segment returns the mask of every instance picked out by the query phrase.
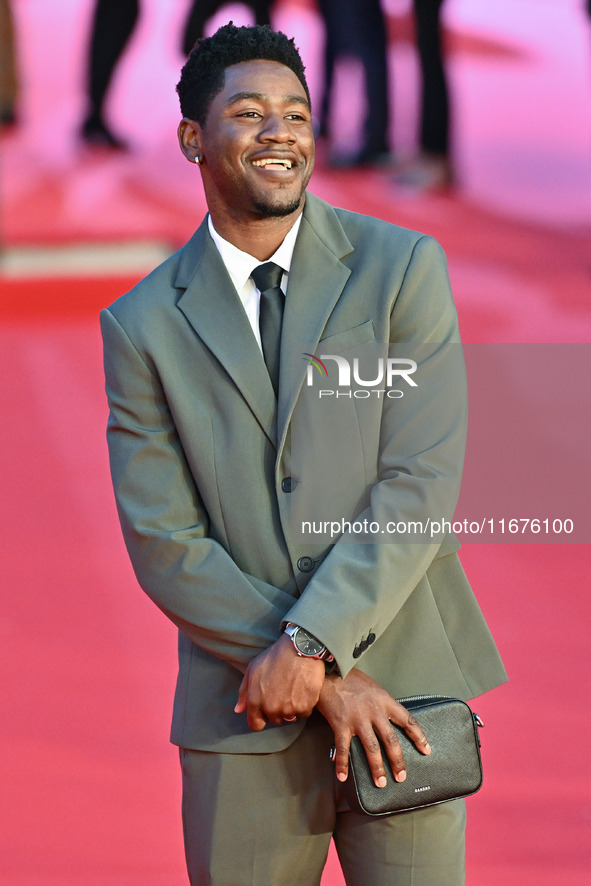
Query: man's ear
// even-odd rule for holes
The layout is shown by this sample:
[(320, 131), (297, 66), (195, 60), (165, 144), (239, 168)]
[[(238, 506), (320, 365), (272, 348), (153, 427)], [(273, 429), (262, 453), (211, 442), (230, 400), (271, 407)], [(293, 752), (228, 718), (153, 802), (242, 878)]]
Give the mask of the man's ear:
[(202, 143), (202, 129), (199, 123), (187, 117), (183, 117), (179, 124), (177, 132), (181, 151), (189, 162), (201, 165), (203, 161), (201, 145)]

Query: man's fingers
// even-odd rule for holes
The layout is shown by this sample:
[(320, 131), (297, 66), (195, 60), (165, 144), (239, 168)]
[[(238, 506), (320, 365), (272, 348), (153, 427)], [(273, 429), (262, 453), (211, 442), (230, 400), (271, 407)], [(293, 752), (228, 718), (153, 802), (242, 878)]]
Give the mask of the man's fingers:
[[(431, 754), (431, 749), (426, 736), (422, 728), (412, 713), (399, 702), (394, 701), (388, 712), (388, 716), (389, 722), (402, 729), (420, 752), (426, 755)], [(388, 741), (392, 737), (388, 729)]]
[(399, 725), (405, 732), (420, 752), (426, 755), (431, 754), (431, 748), (424, 732), (415, 717), (401, 705), (397, 704), (398, 709), (392, 717), (383, 724), (376, 724), (375, 731), (359, 732), (359, 737), (363, 744), (374, 782), (377, 787), (384, 787), (387, 782), (387, 774), (385, 769), (383, 753), (385, 752), (396, 781), (401, 782), (405, 781), (407, 775), (403, 752), (397, 732), (391, 720), (395, 715)]
[(267, 721), (260, 711), (257, 711), (256, 713), (249, 711), (247, 719), (249, 727), (252, 731), (262, 731), (265, 727), (267, 725)]
[(389, 720), (382, 738), (382, 741), (395, 778), (399, 782), (403, 782), (406, 778), (406, 766), (400, 742), (396, 731)]
[(241, 713), (245, 711), (247, 706), (246, 697), (247, 699), (248, 683), (249, 680), (248, 675), (248, 670), (244, 676), (242, 680), (239, 688), (238, 699), (236, 704), (234, 708), (234, 713)]
[(247, 720), (249, 728), (253, 731), (262, 731), (266, 726), (270, 719), (260, 703), (251, 698), (247, 700), (246, 706)]
[(350, 735), (342, 733), (339, 736), (335, 735), (335, 743), (334, 760), (337, 779), (342, 782), (346, 781), (349, 773), (349, 757)]
[(431, 754), (431, 749), (426, 735), (416, 719), (412, 714), (407, 712), (406, 723), (402, 723), (401, 725), (407, 735), (413, 742), (419, 751), (426, 755)]
[[(374, 782), (379, 789), (387, 784), (387, 775), (382, 754), (382, 748), (375, 732), (371, 730), (363, 733), (359, 733), (359, 737), (363, 744)], [(400, 782), (404, 781), (406, 777), (406, 769), (402, 750), (396, 732), (389, 722), (381, 736), (384, 747), (395, 779)]]
[(409, 738), (421, 753), (427, 755), (431, 753), (431, 748), (423, 730), (414, 716), (405, 708), (397, 703), (398, 710), (389, 718), (384, 729), (379, 730), (380, 738), (383, 744), (395, 778), (399, 782), (406, 780), (406, 766), (398, 735), (392, 722), (396, 716), (396, 725), (403, 729)]
[(268, 721), (280, 726), (284, 722), (293, 722), (297, 720), (302, 720), (307, 719), (311, 716), (313, 709), (308, 706), (297, 706), (292, 702), (270, 708), (265, 705), (260, 705)]
[(234, 708), (234, 713), (241, 713), (246, 712), (249, 728), (254, 731), (260, 731), (264, 729), (267, 724), (267, 720), (261, 710), (260, 705), (251, 703), (249, 704), (248, 696), (249, 686), (249, 673), (248, 669), (242, 680), (239, 690), (237, 703)]
[[(384, 762), (383, 751), (377, 736), (373, 729), (369, 728), (363, 731), (359, 731), (358, 736), (363, 746), (374, 782), (379, 789), (387, 785), (387, 774)], [(406, 777), (406, 768), (402, 751), (397, 734), (391, 723), (387, 721), (380, 737), (396, 781), (403, 782)], [(350, 738), (342, 734), (335, 737), (335, 746), (334, 759), (337, 778), (341, 781), (347, 780), (349, 769), (349, 750)]]

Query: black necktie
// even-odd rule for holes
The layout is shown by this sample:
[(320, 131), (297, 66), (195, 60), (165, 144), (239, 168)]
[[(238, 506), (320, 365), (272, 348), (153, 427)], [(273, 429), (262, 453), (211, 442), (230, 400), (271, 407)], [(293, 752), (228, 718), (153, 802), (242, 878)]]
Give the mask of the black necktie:
[(261, 294), (260, 304), (259, 325), (263, 354), (276, 395), (279, 387), (279, 367), (281, 331), (284, 303), (284, 295), (279, 285), (283, 274), (283, 268), (272, 262), (268, 262), (255, 268), (252, 273), (252, 277)]

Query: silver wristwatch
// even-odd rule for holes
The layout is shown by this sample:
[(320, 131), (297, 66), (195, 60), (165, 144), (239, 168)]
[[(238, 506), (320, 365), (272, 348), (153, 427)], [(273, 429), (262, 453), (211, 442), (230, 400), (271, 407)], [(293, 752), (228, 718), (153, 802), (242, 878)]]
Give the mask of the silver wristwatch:
[(328, 662), (334, 661), (334, 657), (324, 645), (313, 635), (303, 628), (291, 622), (286, 625), (284, 631), (291, 639), (298, 655), (305, 657), (313, 658)]

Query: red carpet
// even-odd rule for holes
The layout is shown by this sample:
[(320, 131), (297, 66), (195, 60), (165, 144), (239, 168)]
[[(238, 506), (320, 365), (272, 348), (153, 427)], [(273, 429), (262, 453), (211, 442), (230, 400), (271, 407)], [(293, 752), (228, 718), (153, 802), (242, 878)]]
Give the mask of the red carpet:
[[(121, 541), (108, 474), (98, 312), (140, 276), (115, 274), (106, 267), (101, 277), (5, 277), (0, 282), (0, 349), (4, 377), (0, 392), (0, 533), (3, 607), (0, 619), (1, 723), (0, 885), (5, 886), (181, 886), (185, 884), (176, 750), (167, 742), (176, 664), (176, 632), (137, 588)], [(521, 17), (504, 1), (480, 16), (467, 2), (450, 3), (449, 28), (456, 35), (453, 65), (461, 135), (461, 189), (447, 196), (413, 197), (399, 193), (381, 173), (345, 174), (319, 168), (312, 189), (331, 201), (436, 234), (446, 249), (466, 341), (588, 342), (591, 330), (591, 213), (588, 209), (590, 90), (587, 22), (573, 2), (537, 4), (534, 34), (523, 17), (534, 0), (520, 0)], [(474, 703), (487, 725), (482, 733), (485, 786), (469, 803), (468, 885), (477, 886), (583, 886), (591, 881), (590, 659), (589, 545), (464, 545), (461, 557), (504, 656), (511, 683)], [(4, 246), (152, 239), (176, 246), (191, 230), (203, 211), (200, 190), (190, 197), (190, 172), (162, 133), (177, 112), (167, 107), (157, 127), (151, 126), (146, 151), (114, 159), (80, 156), (71, 135), (79, 96), (66, 76), (80, 56), (88, 3), (81, 3), (74, 17), (62, 2), (63, 28), (53, 43), (75, 38), (72, 58), (65, 51), (49, 65), (47, 5), (30, 0), (16, 4), (27, 87), (22, 128), (4, 140), (6, 179), (3, 225)], [(135, 90), (146, 63), (140, 55), (156, 46), (155, 23), (167, 21), (167, 4), (152, 0), (123, 72)], [(314, 14), (300, 5), (295, 25), (317, 46), (309, 24)], [(338, 863), (332, 854), (322, 886), (342, 886)], [(51, 99), (54, 117), (40, 149), (41, 110)], [(123, 85), (113, 112), (121, 126), (130, 99)], [(395, 61), (402, 74), (411, 67), (403, 47)], [(178, 61), (159, 50), (161, 67), (172, 71)], [(544, 86), (522, 101), (520, 83)], [(496, 83), (498, 105), (491, 98), (490, 82)], [(477, 110), (476, 83), (485, 102)]]
[[(105, 418), (96, 309), (128, 286), (128, 280), (105, 280), (98, 292), (91, 281), (36, 282), (20, 289), (21, 314), (3, 315), (0, 335), (6, 382), (2, 387), (2, 497), (1, 524), (4, 599), (1, 654), (5, 716), (0, 727), (3, 767), (2, 850), (0, 854), (0, 882), (9, 886), (120, 884), (124, 886), (167, 886), (184, 882), (176, 753), (166, 742), (175, 668), (175, 632), (136, 587), (119, 534), (109, 482), (104, 437)], [(487, 724), (482, 736), (486, 781), (481, 793), (470, 800), (469, 882), (478, 886), (588, 883), (589, 769), (587, 761), (591, 724), (588, 702), (589, 546), (526, 546), (464, 545), (463, 559), (505, 657), (512, 682), (475, 704)], [(342, 881), (335, 859), (323, 882), (336, 886)]]

